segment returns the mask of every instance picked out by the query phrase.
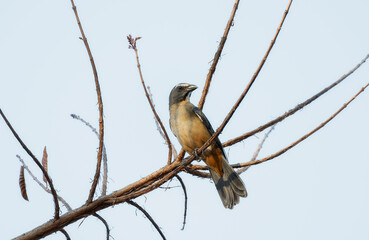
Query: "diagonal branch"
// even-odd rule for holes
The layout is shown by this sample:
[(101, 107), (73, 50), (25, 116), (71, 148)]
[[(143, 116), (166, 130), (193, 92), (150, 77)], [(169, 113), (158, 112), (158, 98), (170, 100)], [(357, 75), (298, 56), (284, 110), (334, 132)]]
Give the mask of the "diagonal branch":
[[(264, 136), (264, 137), (260, 143), (259, 144), (259, 145), (252, 158), (251, 161), (254, 161), (258, 156), (266, 140), (269, 136), (272, 131), (274, 130), (275, 126), (274, 124), (270, 129)], [(243, 173), (248, 170), (248, 168), (251, 166), (247, 166), (243, 168), (242, 168), (237, 171), (237, 175), (238, 173), (239, 175)]]
[(257, 133), (262, 131), (267, 128), (279, 122), (292, 115), (303, 108), (311, 103), (330, 90), (336, 86), (344, 80), (353, 73), (363, 64), (364, 64), (369, 57), (369, 53), (368, 56), (367, 54), (363, 60), (347, 73), (342, 76), (338, 80), (322, 90), (318, 93), (305, 101), (304, 102), (299, 104), (294, 108), (290, 110), (284, 114), (269, 122), (255, 129), (240, 136), (227, 141), (223, 143), (223, 147), (227, 147), (235, 144), (246, 139), (251, 136), (252, 136)]
[(55, 208), (54, 219), (58, 219), (60, 210), (57, 196), (58, 196), (56, 192), (53, 184), (52, 181), (47, 172), (41, 164), (40, 162), (29, 149), (24, 143), (14, 129), (0, 108), (0, 114), (13, 134), (23, 148), (41, 170), (46, 179), (50, 186), (51, 192), (54, 200)]
[[(155, 122), (158, 130), (160, 134), (164, 139), (169, 148), (168, 157), (167, 165), (171, 164), (172, 156), (176, 157), (176, 150), (173, 144), (171, 144), (169, 137), (163, 131), (160, 123), (157, 118), (154, 117)], [(149, 92), (149, 97), (155, 109), (155, 106), (150, 88), (151, 87), (147, 86), (148, 94)], [(168, 145), (169, 143), (170, 145), (170, 146)], [(166, 140), (168, 139), (169, 141)]]
[(150, 221), (154, 226), (164, 240), (166, 239), (164, 235), (160, 229), (160, 228), (150, 215), (148, 212), (135, 202), (131, 200), (128, 200), (127, 203), (135, 207), (141, 211)]
[[(225, 44), (229, 32), (231, 27), (233, 26), (233, 22), (235, 14), (238, 8), (239, 2), (239, 0), (236, 0), (229, 19), (227, 25), (220, 42), (218, 48), (217, 52), (216, 52), (213, 60), (212, 65), (207, 76), (204, 88), (198, 105), (199, 109), (203, 109), (204, 103), (210, 87), (210, 84), (218, 62)], [(185, 153), (184, 149), (182, 148), (176, 160), (176, 161), (180, 161), (184, 158)], [(211, 144), (210, 142), (208, 146)]]
[(137, 64), (137, 66), (139, 73), (142, 85), (145, 92), (145, 94), (151, 108), (156, 120), (159, 124), (163, 132), (169, 149), (168, 156), (168, 164), (172, 163), (171, 162), (172, 152), (172, 144), (170, 140), (166, 130), (161, 120), (156, 111), (152, 101), (151, 101), (149, 93), (148, 93), (146, 85), (144, 81), (141, 69), (141, 67), (138, 54), (138, 50), (136, 45), (137, 41), (142, 37), (138, 37), (134, 39), (130, 34), (127, 38), (129, 42), (130, 46), (135, 52)]
[(96, 190), (97, 184), (100, 174), (103, 147), (104, 139), (104, 131), (103, 108), (103, 104), (101, 94), (100, 85), (98, 80), (98, 76), (95, 63), (92, 54), (86, 37), (83, 30), (78, 14), (76, 7), (73, 0), (71, 0), (72, 7), (75, 15), (78, 26), (82, 36), (82, 39), (86, 48), (91, 64), (94, 76), (94, 77), (96, 88), (98, 102), (99, 114), (99, 148), (97, 156), (97, 163), (95, 175), (93, 181), (87, 201), (87, 203), (91, 203), (95, 192)]
[(199, 109), (203, 109), (206, 97), (208, 93), (211, 81), (220, 57), (229, 33), (230, 29), (233, 25), (233, 20), (239, 4), (239, 0), (236, 0), (231, 14), (224, 32), (220, 42), (218, 48), (217, 52), (216, 52), (210, 69), (207, 76), (205, 84), (200, 101), (199, 102), (198, 107)]

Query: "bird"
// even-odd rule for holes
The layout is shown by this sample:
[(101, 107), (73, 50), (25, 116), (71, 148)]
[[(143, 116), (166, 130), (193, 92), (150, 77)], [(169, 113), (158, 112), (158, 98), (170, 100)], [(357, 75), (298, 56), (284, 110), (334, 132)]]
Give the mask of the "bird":
[[(209, 121), (203, 112), (197, 107), (190, 102), (190, 98), (191, 94), (198, 86), (186, 83), (179, 83), (171, 91), (169, 97), (170, 127), (172, 131), (185, 151), (191, 155), (197, 156), (197, 150), (215, 133)], [(234, 205), (238, 204), (240, 197), (247, 197), (247, 192), (244, 183), (240, 177), (229, 164), (224, 150), (218, 136), (209, 147), (202, 152), (198, 157), (203, 160), (209, 169), (212, 178), (223, 204), (225, 208), (233, 209)]]

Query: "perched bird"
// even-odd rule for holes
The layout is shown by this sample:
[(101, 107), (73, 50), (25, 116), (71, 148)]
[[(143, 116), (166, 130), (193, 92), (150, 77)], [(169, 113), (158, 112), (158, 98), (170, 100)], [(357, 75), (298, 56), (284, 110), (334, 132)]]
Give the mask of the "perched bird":
[[(172, 131), (186, 152), (191, 155), (197, 154), (197, 150), (215, 133), (210, 123), (202, 111), (191, 103), (189, 100), (191, 94), (197, 87), (197, 86), (185, 83), (182, 83), (175, 86), (172, 90), (169, 97), (170, 125)], [(239, 197), (246, 197), (247, 193), (243, 181), (229, 164), (221, 143), (217, 137), (214, 142), (199, 156), (206, 164), (210, 170), (210, 174), (216, 186), (218, 192), (225, 208), (232, 209), (239, 201)]]

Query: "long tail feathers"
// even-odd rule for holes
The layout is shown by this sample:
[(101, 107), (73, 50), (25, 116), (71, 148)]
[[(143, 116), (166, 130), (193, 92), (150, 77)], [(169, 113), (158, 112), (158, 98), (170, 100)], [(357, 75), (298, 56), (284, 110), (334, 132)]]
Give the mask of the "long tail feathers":
[(232, 209), (235, 205), (239, 203), (239, 197), (247, 197), (247, 192), (243, 182), (239, 176), (229, 164), (225, 158), (222, 161), (223, 173), (223, 177), (219, 176), (216, 172), (210, 169), (210, 173), (215, 184), (218, 192), (225, 208)]

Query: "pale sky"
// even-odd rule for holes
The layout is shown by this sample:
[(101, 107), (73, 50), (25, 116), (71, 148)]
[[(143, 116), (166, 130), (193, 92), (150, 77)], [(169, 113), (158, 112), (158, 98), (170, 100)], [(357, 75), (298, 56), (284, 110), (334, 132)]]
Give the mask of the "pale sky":
[[(168, 239), (250, 239), (254, 240), (369, 239), (369, 151), (368, 144), (369, 126), (368, 89), (326, 127), (293, 149), (276, 159), (251, 168), (241, 176), (250, 195), (232, 210), (224, 209), (212, 182), (183, 173), (179, 174), (186, 184), (188, 196), (187, 224), (182, 232), (184, 194), (175, 179), (168, 186), (177, 187), (168, 190), (158, 189), (135, 200), (152, 215)], [(140, 82), (133, 51), (128, 48), (126, 35), (141, 36), (138, 45), (144, 78), (152, 93), (157, 111), (178, 151), (181, 147), (169, 129), (168, 95), (173, 86), (181, 82), (196, 84), (200, 88), (192, 94), (192, 102), (198, 103), (208, 70), (234, 3), (233, 1), (208, 0), (198, 1), (77, 1), (76, 5), (96, 63), (100, 81), (105, 113), (105, 136), (109, 165), (108, 193), (121, 188), (163, 167), (167, 160), (167, 147), (158, 132)], [(43, 148), (47, 146), (49, 158), (49, 173), (58, 192), (74, 209), (85, 203), (95, 170), (98, 141), (95, 135), (81, 123), (71, 118), (69, 114), (77, 114), (98, 128), (98, 114), (96, 92), (91, 68), (69, 1), (20, 1), (2, 1), (0, 12), (0, 106), (20, 136), (37, 157), (41, 160)], [(255, 128), (282, 114), (327, 86), (358, 64), (369, 52), (369, 2), (364, 0), (344, 1), (311, 1), (294, 1), (283, 28), (267, 62), (249, 93), (221, 135), (220, 140), (225, 141)], [(257, 1), (241, 1), (235, 20), (212, 83), (204, 111), (215, 129), (219, 126), (257, 68), (276, 30), (287, 4), (287, 0), (261, 0)], [(34, 228), (52, 218), (54, 208), (51, 195), (46, 193), (26, 174), (29, 202), (22, 199), (18, 183), (20, 164), (15, 155), (19, 154), (41, 180), (42, 174), (16, 141), (2, 119), (0, 119), (0, 146), (3, 171), (0, 177), (1, 194), (0, 207), (0, 230), (2, 239), (10, 239)], [(343, 83), (306, 108), (277, 126), (263, 146), (260, 157), (267, 156), (281, 149), (310, 131), (336, 111), (369, 81), (369, 63), (366, 63)], [(125, 203), (99, 212), (108, 221), (113, 239), (162, 239), (141, 212)], [(72, 239), (105, 239), (105, 228), (95, 217), (88, 217), (79, 227), (80, 221), (65, 228)], [(260, 133), (226, 150), (230, 163), (249, 162), (264, 134)], [(60, 232), (44, 239), (66, 239)]]

